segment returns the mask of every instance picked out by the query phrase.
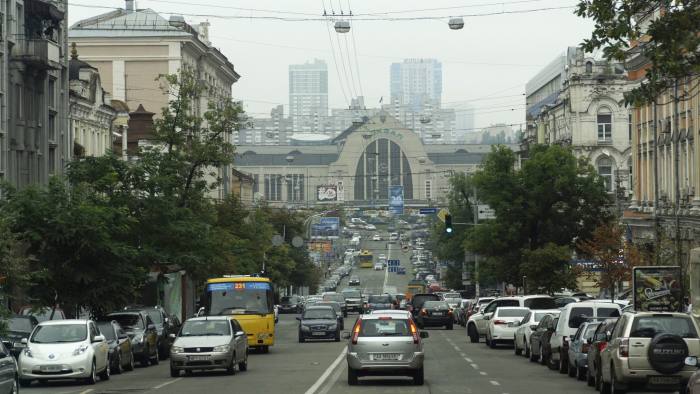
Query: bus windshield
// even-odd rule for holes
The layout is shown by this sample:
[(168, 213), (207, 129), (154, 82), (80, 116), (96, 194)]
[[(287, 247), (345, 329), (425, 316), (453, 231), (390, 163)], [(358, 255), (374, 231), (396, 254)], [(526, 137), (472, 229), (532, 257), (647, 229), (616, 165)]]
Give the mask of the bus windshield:
[(273, 307), (273, 292), (270, 284), (266, 282), (225, 282), (221, 283), (208, 283), (205, 296), (206, 302), (205, 308), (208, 315), (254, 314), (267, 314), (272, 313)]

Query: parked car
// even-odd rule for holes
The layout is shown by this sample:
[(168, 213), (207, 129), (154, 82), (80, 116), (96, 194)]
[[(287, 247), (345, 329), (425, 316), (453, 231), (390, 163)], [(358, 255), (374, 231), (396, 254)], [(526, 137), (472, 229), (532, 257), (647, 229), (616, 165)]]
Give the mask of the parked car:
[(111, 373), (119, 374), (125, 371), (133, 371), (135, 364), (135, 358), (132, 349), (131, 341), (123, 328), (115, 320), (109, 321), (100, 321), (96, 322), (98, 328), (105, 338), (109, 347), (109, 358)]
[(467, 316), (468, 311), (471, 307), (473, 301), (468, 299), (462, 299), (455, 309), (453, 309), (454, 318), (456, 323), (464, 327), (466, 326)]
[(235, 374), (237, 369), (241, 371), (246, 371), (248, 367), (247, 359), (248, 349), (248, 343), (247, 336), (238, 321), (227, 316), (209, 316), (192, 318), (185, 321), (178, 335), (171, 334), (173, 344), (170, 350), (171, 357), (170, 364), (170, 377), (178, 377), (183, 369), (188, 376), (196, 370), (224, 369), (229, 374)]
[(177, 334), (180, 328), (180, 323), (177, 317), (171, 316), (168, 315), (162, 306), (132, 306), (125, 309), (126, 310), (144, 311), (149, 316), (156, 327), (158, 337), (157, 342), (159, 357), (161, 359), (166, 359), (169, 354), (169, 350), (172, 344), (170, 334)]
[(34, 316), (28, 315), (23, 316), (12, 316), (7, 321), (7, 326), (8, 330), (6, 335), (3, 339), (6, 348), (17, 358), (23, 349), (24, 348), (23, 339), (27, 340), (33, 330), (38, 324), (37, 320)]
[(415, 385), (424, 385), (424, 355), (422, 338), (428, 338), (428, 333), (419, 331), (412, 317), (391, 314), (370, 314), (362, 315), (356, 322), (351, 332), (346, 334), (346, 338), (350, 339), (347, 348), (347, 376), (349, 385), (357, 385), (359, 377), (380, 375), (385, 376), (411, 376)]
[(301, 344), (309, 339), (334, 339), (337, 343), (340, 339), (340, 328), (335, 310), (330, 306), (312, 306), (305, 310), (301, 317), (296, 317), (299, 321), (298, 340)]
[(586, 379), (589, 386), (593, 386), (597, 390), (599, 390), (601, 381), (600, 372), (600, 355), (607, 345), (609, 335), (611, 334), (617, 319), (609, 319), (600, 323), (594, 332), (591, 340), (587, 357), (587, 364)]
[(156, 327), (149, 315), (142, 311), (122, 311), (108, 314), (106, 318), (110, 320), (115, 320), (125, 330), (131, 341), (132, 351), (135, 357), (143, 367), (150, 364), (157, 365), (160, 359), (157, 344), (158, 337)]
[(549, 314), (543, 317), (530, 335), (530, 341), (529, 345), (530, 353), (530, 361), (539, 363), (545, 365), (547, 361), (547, 348), (549, 344), (549, 339), (554, 331), (559, 318), (559, 317)]
[(416, 322), (419, 328), (440, 326), (444, 326), (448, 330), (453, 330), (454, 319), (452, 315), (453, 311), (445, 301), (439, 300), (428, 300), (421, 304), (420, 312), (416, 315)]
[(110, 376), (110, 366), (108, 360), (109, 346), (94, 322), (90, 320), (52, 320), (42, 322), (35, 328), (28, 340), (24, 340), (26, 346), (20, 355), (19, 362), (19, 382), (22, 387), (27, 387), (35, 380), (54, 380), (79, 379), (88, 384), (95, 384), (98, 376), (103, 380), (108, 380)]
[(532, 295), (530, 296), (504, 297), (495, 299), (478, 312), (470, 317), (467, 324), (467, 333), (472, 343), (478, 343), (480, 338), (486, 335), (488, 325), (488, 321), (498, 307), (523, 307), (531, 309), (555, 309), (554, 298), (544, 295)]
[(285, 296), (281, 297), (279, 307), (279, 313), (300, 313), (302, 310), (302, 306), (300, 298), (294, 295), (292, 296)]
[(487, 329), (486, 338), (486, 343), (489, 347), (494, 348), (499, 344), (509, 344), (513, 343), (515, 332), (519, 323), (530, 310), (528, 308), (520, 307), (501, 307), (496, 309), (495, 313), (488, 319), (489, 324)]
[(489, 303), (495, 299), (495, 297), (481, 297), (477, 299), (476, 299), (474, 303), (473, 302), (470, 311), (469, 309), (467, 319), (472, 315), (479, 312), (481, 308), (485, 306)]
[(19, 314), (25, 316), (34, 316), (37, 320), (39, 322), (50, 320), (65, 320), (66, 318), (64, 311), (61, 308), (57, 307), (54, 309), (50, 307), (39, 307), (39, 308), (28, 306), (21, 308), (21, 309)]
[(537, 328), (538, 324), (544, 316), (549, 315), (556, 317), (560, 314), (558, 310), (531, 310), (528, 314), (523, 317), (515, 331), (514, 336), (514, 350), (516, 355), (520, 355), (522, 354), (526, 357), (530, 357), (531, 350), (530, 349), (530, 338), (533, 331)]
[(335, 312), (337, 317), (337, 320), (339, 327), (340, 330), (344, 330), (344, 318), (342, 308), (340, 303), (333, 301), (321, 301), (314, 305), (317, 306), (331, 306)]
[(596, 321), (589, 321), (591, 322), (586, 322), (581, 325), (574, 336), (572, 336), (568, 350), (568, 358), (569, 362), (568, 375), (571, 377), (577, 377), (578, 380), (585, 380), (587, 376), (588, 364), (588, 355), (594, 334), (600, 323)]
[(550, 364), (550, 368), (557, 370), (561, 373), (567, 373), (569, 363), (567, 358), (568, 354), (568, 341), (575, 333), (582, 322), (581, 317), (588, 318), (598, 318), (619, 317), (621, 307), (617, 303), (594, 301), (579, 302), (567, 304), (562, 309), (558, 325), (555, 331), (551, 336), (549, 347), (551, 350)]
[(601, 393), (622, 393), (632, 389), (642, 388), (663, 391), (685, 390), (690, 378), (697, 369), (697, 361), (700, 356), (700, 340), (697, 335), (700, 329), (696, 320), (686, 313), (635, 312), (622, 314), (608, 340), (608, 345), (601, 353)]
[(15, 394), (19, 393), (19, 372), (16, 360), (9, 349), (0, 342), (0, 394)]

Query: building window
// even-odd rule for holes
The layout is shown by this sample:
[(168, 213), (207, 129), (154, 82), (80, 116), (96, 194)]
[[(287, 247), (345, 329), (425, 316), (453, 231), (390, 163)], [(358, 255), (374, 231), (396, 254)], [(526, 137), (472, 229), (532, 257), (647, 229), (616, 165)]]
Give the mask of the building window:
[(593, 63), (589, 61), (585, 63), (585, 71), (587, 74), (591, 74), (593, 70)]
[(629, 141), (632, 141), (632, 114), (629, 114), (628, 117), (628, 137)]
[(15, 84), (15, 116), (17, 120), (23, 120), (23, 105), (24, 107), (23, 99), (22, 88), (20, 84)]
[(609, 110), (605, 108), (601, 108), (597, 115), (598, 142), (610, 142), (612, 139), (612, 115)]
[(56, 94), (55, 86), (57, 81), (53, 78), (49, 78), (48, 85), (48, 91), (47, 95), (48, 99), (48, 105), (53, 108), (55, 108)]
[(53, 142), (57, 141), (56, 140), (56, 114), (52, 112), (49, 113), (48, 122), (48, 139)]
[(56, 172), (56, 148), (54, 147), (50, 147), (48, 153), (48, 161), (49, 173), (51, 174), (55, 174)]
[(425, 195), (427, 200), (431, 200), (432, 198), (432, 180), (426, 180), (425, 183)]
[(260, 190), (259, 180), (259, 176), (258, 174), (254, 174), (253, 177), (254, 182), (253, 183), (253, 195), (255, 196)]
[(613, 164), (612, 160), (608, 157), (604, 156), (599, 159), (597, 163), (597, 169), (599, 176), (603, 179), (605, 190), (608, 192), (612, 192), (613, 178)]

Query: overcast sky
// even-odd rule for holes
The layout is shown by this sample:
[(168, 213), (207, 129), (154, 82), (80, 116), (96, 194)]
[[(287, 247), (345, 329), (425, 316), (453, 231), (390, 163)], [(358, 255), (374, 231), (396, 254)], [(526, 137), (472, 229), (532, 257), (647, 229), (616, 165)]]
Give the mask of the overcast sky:
[[(524, 121), (524, 88), (526, 82), (567, 47), (577, 45), (590, 34), (592, 23), (572, 15), (576, 0), (415, 0), (137, 0), (137, 8), (150, 8), (166, 16), (175, 13), (184, 15), (187, 21), (194, 24), (207, 20), (211, 23), (210, 40), (227, 56), (242, 77), (233, 87), (234, 97), (245, 102), (247, 111), (256, 117), (265, 116), (275, 104), (288, 104), (288, 65), (307, 62), (317, 58), (327, 61), (329, 72), (329, 105), (333, 108), (348, 107), (340, 87), (342, 82), (347, 95), (351, 89), (360, 95), (360, 85), (368, 107), (377, 107), (382, 96), (389, 100), (389, 65), (405, 58), (435, 58), (443, 63), (443, 102), (475, 106), (475, 127), (483, 127), (495, 123), (519, 123)], [(330, 13), (331, 4), (336, 13), (351, 9), (356, 19), (352, 21), (352, 34), (337, 35), (325, 21), (285, 21), (248, 18), (264, 16), (300, 18), (321, 18), (324, 8)], [(69, 23), (108, 11), (105, 7), (124, 7), (124, 0), (69, 0)], [(455, 31), (448, 29), (449, 16), (483, 14), (570, 6), (571, 8), (496, 15), (465, 16), (465, 29)], [(359, 18), (420, 17), (443, 17), (437, 20), (363, 21)], [(356, 45), (357, 59), (353, 48), (353, 39)], [(333, 60), (334, 50), (339, 72)], [(380, 12), (409, 11), (386, 14)], [(231, 16), (246, 16), (242, 20)]]

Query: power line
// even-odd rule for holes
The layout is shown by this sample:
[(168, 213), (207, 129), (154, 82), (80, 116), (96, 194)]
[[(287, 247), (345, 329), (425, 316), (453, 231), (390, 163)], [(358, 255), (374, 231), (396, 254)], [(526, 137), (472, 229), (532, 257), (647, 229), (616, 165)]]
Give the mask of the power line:
[[(328, 35), (329, 41), (331, 48), (332, 56), (340, 88), (346, 104), (349, 108), (350, 102), (348, 99), (339, 69), (337, 59), (336, 57), (331, 34), (328, 19), (325, 24)], [(324, 10), (324, 14), (326, 14), (325, 0), (322, 0)], [(332, 8), (332, 2), (331, 5)]]
[[(358, 77), (358, 81), (361, 97), (362, 95), (364, 99), (364, 96), (362, 84), (360, 74), (360, 70), (357, 52), (357, 46), (354, 33), (356, 26), (353, 20), (351, 31), (351, 35), (352, 39), (353, 47), (354, 58), (357, 70)], [(350, 0), (348, 0), (348, 7), (350, 7)]]

